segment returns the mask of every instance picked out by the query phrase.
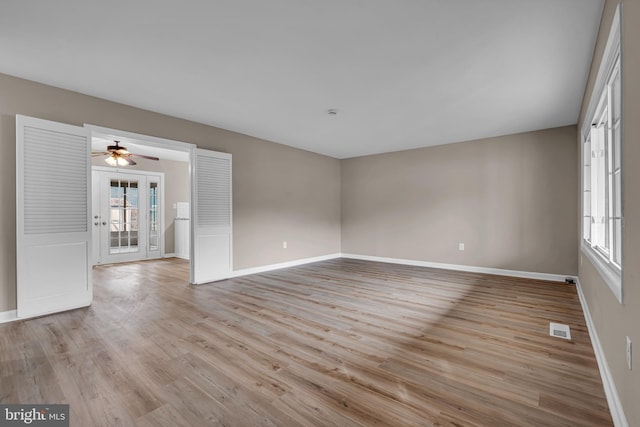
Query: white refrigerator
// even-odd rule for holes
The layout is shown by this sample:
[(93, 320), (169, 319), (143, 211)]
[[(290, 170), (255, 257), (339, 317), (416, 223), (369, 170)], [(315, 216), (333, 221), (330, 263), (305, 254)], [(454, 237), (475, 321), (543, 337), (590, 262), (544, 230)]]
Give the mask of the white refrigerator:
[(174, 221), (175, 241), (175, 256), (179, 258), (189, 259), (190, 253), (190, 210), (188, 202), (177, 202), (177, 214)]

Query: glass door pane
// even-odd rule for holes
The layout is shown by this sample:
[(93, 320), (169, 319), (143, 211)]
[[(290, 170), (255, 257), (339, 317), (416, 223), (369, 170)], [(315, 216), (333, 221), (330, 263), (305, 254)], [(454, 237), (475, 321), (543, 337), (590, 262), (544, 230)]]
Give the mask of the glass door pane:
[(138, 237), (139, 239), (139, 226), (138, 222), (139, 216), (138, 180), (130, 180), (110, 179), (110, 220), (109, 224), (110, 230), (110, 239), (109, 254), (117, 254), (139, 252)]
[(150, 182), (149, 185), (148, 201), (149, 211), (148, 232), (149, 252), (159, 250), (159, 217), (158, 204), (159, 200), (158, 193), (158, 182)]

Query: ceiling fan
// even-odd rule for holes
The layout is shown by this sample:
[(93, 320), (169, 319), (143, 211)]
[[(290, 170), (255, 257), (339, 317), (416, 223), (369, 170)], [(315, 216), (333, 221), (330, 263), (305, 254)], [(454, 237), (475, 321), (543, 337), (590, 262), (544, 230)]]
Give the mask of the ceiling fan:
[(92, 157), (107, 155), (109, 156), (105, 160), (106, 163), (112, 166), (129, 166), (136, 165), (136, 162), (130, 158), (133, 157), (137, 157), (156, 161), (160, 158), (155, 157), (131, 153), (127, 151), (126, 147), (119, 146), (119, 141), (114, 140), (115, 145), (111, 145), (107, 146), (107, 151), (101, 152), (92, 152)]

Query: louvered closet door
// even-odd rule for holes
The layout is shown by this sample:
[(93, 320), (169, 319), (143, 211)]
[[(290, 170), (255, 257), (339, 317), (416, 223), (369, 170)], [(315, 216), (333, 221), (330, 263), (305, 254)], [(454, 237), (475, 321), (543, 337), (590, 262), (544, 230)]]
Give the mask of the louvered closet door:
[(17, 190), (17, 314), (19, 318), (31, 317), (91, 305), (92, 296), (90, 260), (91, 256), (90, 200), (91, 177), (90, 162), (90, 137), (84, 128), (22, 116), (16, 116)]
[(232, 270), (232, 172), (231, 155), (200, 149), (195, 149), (193, 154), (192, 163), (193, 170), (192, 181), (193, 198), (192, 203), (192, 213), (193, 229), (191, 267), (191, 283), (198, 284), (224, 279), (230, 277)]

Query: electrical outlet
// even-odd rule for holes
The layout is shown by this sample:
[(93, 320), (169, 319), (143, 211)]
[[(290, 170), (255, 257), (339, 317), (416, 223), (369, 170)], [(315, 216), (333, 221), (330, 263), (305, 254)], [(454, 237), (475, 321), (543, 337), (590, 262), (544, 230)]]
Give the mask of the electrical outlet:
[(627, 365), (629, 370), (632, 370), (632, 342), (629, 336), (627, 336), (626, 339), (626, 351)]
[(459, 243), (459, 249), (460, 251), (464, 251), (465, 249), (465, 244), (463, 243)]
[(282, 243), (283, 249), (287, 249), (287, 241), (283, 241), (283, 245)]

